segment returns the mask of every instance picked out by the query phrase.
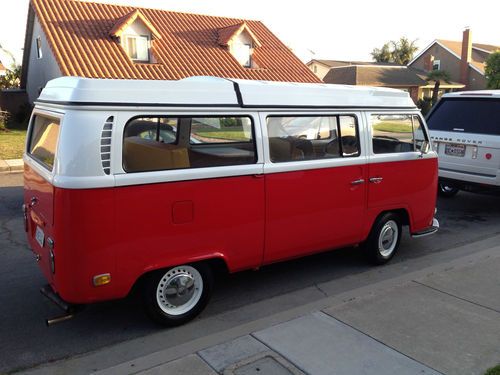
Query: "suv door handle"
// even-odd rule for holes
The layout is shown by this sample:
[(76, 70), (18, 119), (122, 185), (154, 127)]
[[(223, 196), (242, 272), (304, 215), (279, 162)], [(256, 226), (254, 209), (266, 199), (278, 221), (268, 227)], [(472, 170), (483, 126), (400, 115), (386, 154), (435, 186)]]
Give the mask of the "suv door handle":
[(364, 183), (365, 181), (365, 180), (361, 178), (362, 179), (356, 179), (358, 180), (351, 181), (351, 185), (359, 185)]
[(373, 183), (378, 184), (383, 181), (383, 177), (371, 177), (369, 180), (370, 183)]

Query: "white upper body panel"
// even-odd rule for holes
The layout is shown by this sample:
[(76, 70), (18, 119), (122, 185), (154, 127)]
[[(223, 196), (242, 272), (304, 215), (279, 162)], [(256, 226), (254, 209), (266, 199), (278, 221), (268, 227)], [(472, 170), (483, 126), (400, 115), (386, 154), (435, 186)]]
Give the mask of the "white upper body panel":
[(277, 107), (378, 107), (415, 108), (415, 105), (407, 92), (394, 89), (340, 85), (274, 82), (228, 79), (212, 77), (193, 77), (176, 81), (97, 79), (74, 77), (61, 77), (48, 82), (37, 101), (42, 102), (52, 102), (68, 104), (88, 104), (101, 105), (110, 104), (147, 106), (156, 105), (177, 106), (200, 106)]
[[(60, 117), (61, 127), (56, 160), (53, 171), (49, 172), (25, 154), (24, 159), (55, 186), (66, 188), (97, 188), (159, 182), (248, 175), (366, 163), (368, 159), (368, 141), (366, 111), (382, 111), (386, 113), (420, 113), (407, 93), (392, 89), (322, 84), (305, 84), (236, 80), (208, 77), (195, 77), (177, 81), (151, 81), (91, 79), (75, 77), (62, 77), (49, 82), (36, 103), (34, 115), (39, 114)], [(139, 173), (125, 173), (122, 163), (123, 134), (125, 125), (133, 118), (139, 116), (165, 116), (199, 115), (245, 115), (253, 118), (258, 159), (256, 164), (192, 169), (167, 170)], [(362, 153), (359, 158), (319, 160), (285, 163), (271, 165), (266, 137), (266, 116), (281, 113), (290, 115), (345, 114), (355, 115), (358, 121)], [(101, 150), (101, 137), (104, 126), (109, 120), (112, 124), (110, 175), (103, 168)], [(410, 155), (378, 155), (373, 161), (390, 161), (417, 158), (417, 153)], [(432, 152), (425, 157), (436, 157)]]

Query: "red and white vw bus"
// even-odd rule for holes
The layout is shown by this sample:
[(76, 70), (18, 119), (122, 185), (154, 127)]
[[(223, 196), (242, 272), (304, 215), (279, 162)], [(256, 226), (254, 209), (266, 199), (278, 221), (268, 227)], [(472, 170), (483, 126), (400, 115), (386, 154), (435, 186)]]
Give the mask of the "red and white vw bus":
[(42, 292), (63, 307), (125, 297), (136, 283), (140, 283), (148, 313), (157, 321), (171, 326), (189, 321), (205, 307), (211, 293), (213, 270), (221, 267), (234, 272), (336, 248), (364, 244), (364, 252), (377, 265), (391, 260), (399, 245), (404, 225), (413, 237), (434, 233), (439, 225), (434, 218), (437, 186), (437, 155), (432, 151), (425, 122), (407, 93), (393, 89), (250, 81), (201, 77), (172, 81), (102, 80), (66, 77), (49, 82), (35, 105), (29, 129), (25, 159), (24, 212), (29, 243), (49, 284)]

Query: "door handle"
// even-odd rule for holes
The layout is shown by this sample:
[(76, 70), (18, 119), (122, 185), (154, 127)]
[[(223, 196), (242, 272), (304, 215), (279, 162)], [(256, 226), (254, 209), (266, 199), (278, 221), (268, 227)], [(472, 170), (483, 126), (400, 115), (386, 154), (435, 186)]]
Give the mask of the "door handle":
[(383, 181), (383, 177), (371, 177), (369, 180), (370, 183), (373, 183), (378, 184)]
[(30, 201), (29, 207), (31, 207), (35, 206), (38, 202), (38, 198), (34, 196), (33, 196)]
[(356, 179), (358, 180), (351, 181), (351, 185), (359, 185), (364, 183), (365, 181), (365, 180), (361, 178), (362, 179)]

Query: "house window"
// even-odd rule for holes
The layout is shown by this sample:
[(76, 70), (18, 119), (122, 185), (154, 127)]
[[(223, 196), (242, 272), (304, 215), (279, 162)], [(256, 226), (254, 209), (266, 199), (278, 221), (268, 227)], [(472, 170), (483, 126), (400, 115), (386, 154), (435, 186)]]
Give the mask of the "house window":
[(150, 58), (149, 57), (149, 36), (140, 35), (126, 35), (125, 38), (125, 49), (129, 58), (135, 61), (149, 62)]
[(434, 60), (433, 63), (432, 70), (440, 70), (441, 66), (440, 68), (440, 60)]
[(245, 43), (239, 43), (235, 46), (234, 51), (234, 55), (237, 60), (243, 67), (250, 68), (252, 65), (251, 52), (252, 48), (251, 44)]
[(313, 72), (316, 73), (317, 73), (317, 66), (315, 65), (313, 65)]
[(42, 51), (41, 38), (39, 35), (36, 39), (37, 57), (39, 59), (43, 58), (42, 57)]

